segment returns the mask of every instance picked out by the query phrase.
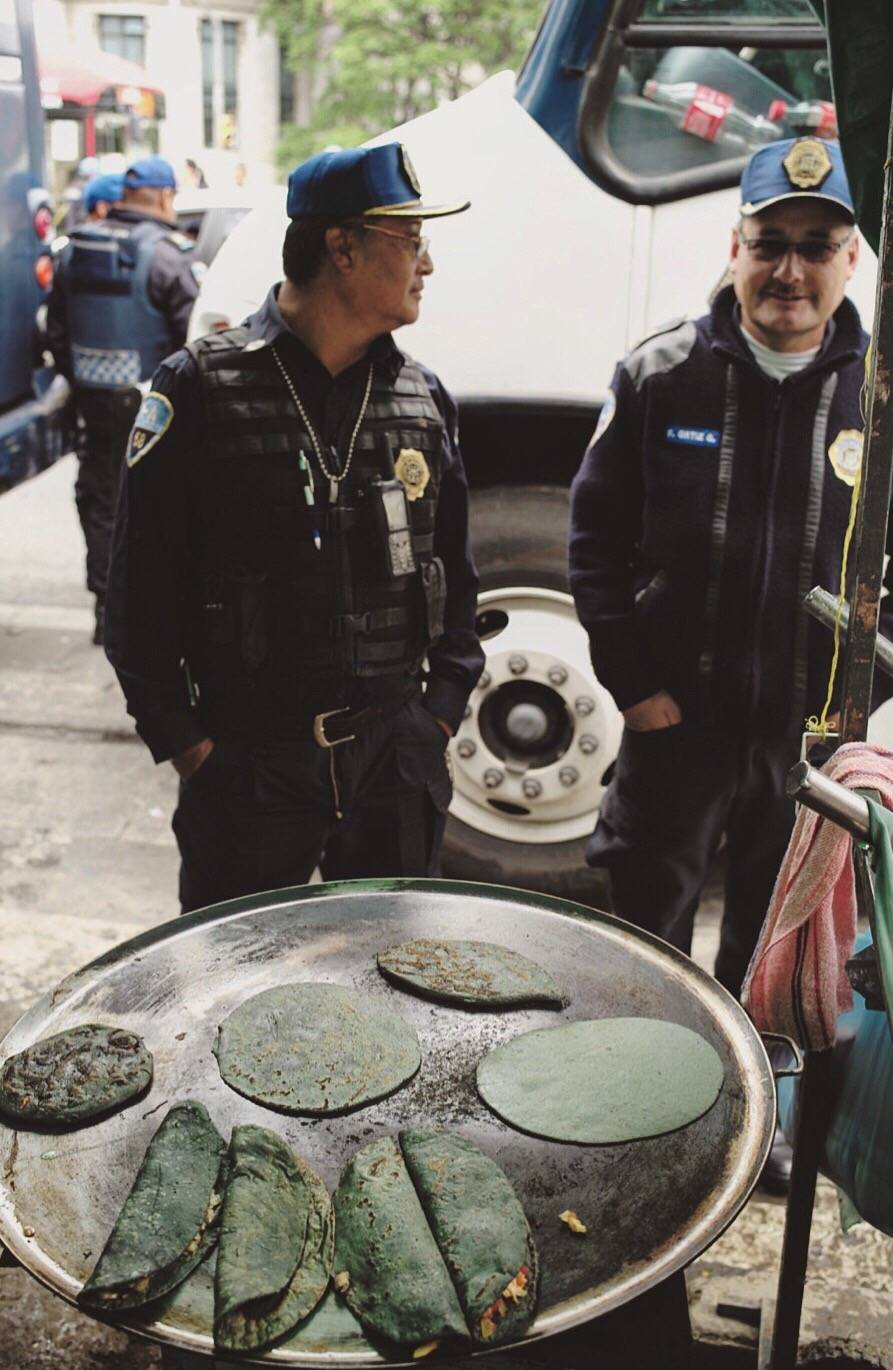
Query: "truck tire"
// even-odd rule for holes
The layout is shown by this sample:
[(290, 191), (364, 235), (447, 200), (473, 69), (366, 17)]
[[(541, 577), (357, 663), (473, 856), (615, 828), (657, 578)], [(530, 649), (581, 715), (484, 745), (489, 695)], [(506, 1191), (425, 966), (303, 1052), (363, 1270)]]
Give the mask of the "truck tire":
[[(513, 886), (568, 898), (599, 908), (609, 906), (604, 874), (586, 867), (583, 850), (596, 818), (603, 777), (619, 746), (621, 721), (613, 702), (595, 679), (588, 656), (588, 645), (574, 613), (566, 577), (568, 492), (555, 486), (525, 486), (473, 491), (471, 498), (472, 543), (481, 579), (478, 612), (500, 610), (509, 619), (503, 632), (484, 642), (488, 665), (450, 750), (455, 790), (442, 851), (442, 872), (447, 877)], [(535, 800), (522, 796), (522, 786), (543, 791)], [(522, 754), (505, 753), (506, 737)]]

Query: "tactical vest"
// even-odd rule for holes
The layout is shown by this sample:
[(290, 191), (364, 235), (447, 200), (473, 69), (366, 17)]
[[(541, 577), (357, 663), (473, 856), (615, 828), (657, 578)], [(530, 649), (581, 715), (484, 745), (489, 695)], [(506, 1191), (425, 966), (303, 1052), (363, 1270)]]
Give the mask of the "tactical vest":
[[(208, 433), (200, 553), (202, 596), (198, 606), (193, 667), (199, 679), (225, 680), (263, 668), (284, 679), (386, 675), (415, 667), (442, 631), (446, 590), (443, 563), (433, 555), (435, 514), (441, 478), (443, 423), (421, 370), (407, 360), (392, 385), (375, 370), (366, 414), (356, 441), (352, 465), (333, 505), (307, 429), (296, 410), (269, 346), (246, 350), (247, 330), (243, 327), (200, 339), (188, 347), (200, 368)], [(422, 494), (407, 503), (415, 571), (395, 576), (387, 561), (383, 530), (376, 516), (375, 481), (394, 478), (394, 462), (406, 448), (421, 453), (431, 476)], [(304, 489), (311, 478), (315, 504), (308, 503)]]
[(150, 378), (161, 360), (173, 350), (170, 329), (163, 315), (151, 302), (148, 295), (148, 279), (156, 244), (172, 230), (159, 221), (145, 220), (133, 225), (108, 220), (76, 228), (64, 250), (73, 376), (77, 385), (91, 388), (118, 389), (133, 387)]

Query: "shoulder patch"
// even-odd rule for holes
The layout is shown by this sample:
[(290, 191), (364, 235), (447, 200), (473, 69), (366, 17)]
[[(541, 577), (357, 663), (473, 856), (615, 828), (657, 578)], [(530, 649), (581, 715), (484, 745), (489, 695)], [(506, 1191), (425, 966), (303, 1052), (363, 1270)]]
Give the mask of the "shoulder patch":
[(176, 230), (172, 230), (165, 235), (166, 240), (183, 252), (192, 251), (195, 246), (194, 240)]
[(669, 372), (686, 360), (695, 345), (697, 334), (695, 322), (688, 320), (681, 320), (669, 325), (664, 329), (652, 335), (641, 343), (629, 354), (624, 363), (624, 368), (638, 391), (652, 375)]
[(126, 452), (126, 463), (129, 468), (134, 467), (142, 458), (160, 439), (169, 426), (174, 416), (174, 409), (168, 397), (156, 391), (150, 391), (143, 399), (128, 440)]
[(596, 427), (591, 440), (590, 446), (598, 442), (609, 426), (615, 414), (617, 401), (615, 391), (609, 390), (599, 415)]

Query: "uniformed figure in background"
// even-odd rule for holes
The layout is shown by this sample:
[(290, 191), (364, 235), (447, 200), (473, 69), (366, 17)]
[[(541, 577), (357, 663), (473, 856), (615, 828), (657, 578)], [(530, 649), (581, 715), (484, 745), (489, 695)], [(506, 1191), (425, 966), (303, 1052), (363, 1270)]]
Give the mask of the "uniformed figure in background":
[(174, 827), (181, 853), (181, 901), (184, 911), (249, 892), (305, 883), (321, 859), (326, 877), (428, 875), (435, 867), (451, 790), (445, 751), (484, 663), (475, 628), (476, 574), (468, 544), (466, 482), (458, 447), (455, 405), (434, 375), (397, 349), (390, 332), (417, 319), (425, 280), (433, 270), (422, 222), (468, 206), (425, 206), (405, 150), (393, 143), (375, 148), (323, 153), (300, 166), (289, 178), (283, 280), (244, 325), (201, 339), (166, 360), (156, 373), (131, 435), (113, 552), (106, 643), (140, 734), (158, 762), (171, 758), (182, 780)]
[(94, 219), (76, 228), (59, 254), (47, 314), (47, 341), (59, 370), (70, 380), (85, 432), (74, 494), (87, 548), (87, 584), (96, 601), (95, 642), (102, 642), (111, 537), (119, 475), (127, 439), (141, 400), (140, 386), (147, 383), (161, 360), (185, 341), (190, 310), (199, 289), (192, 268), (192, 243), (174, 230), (173, 198), (176, 180), (170, 164), (157, 156), (136, 161), (124, 174), (120, 202), (112, 206), (101, 220)]
[(793, 822), (793, 804), (784, 796), (785, 775), (798, 758), (805, 718), (822, 712), (831, 665), (832, 635), (801, 612), (802, 597), (817, 584), (837, 594), (853, 487), (862, 452), (865, 333), (845, 290), (860, 248), (839, 146), (805, 137), (778, 143), (755, 152), (743, 175), (741, 217), (731, 242), (732, 284), (718, 293), (707, 317), (673, 324), (636, 348), (618, 367), (597, 429), (573, 486), (570, 576), (579, 616), (589, 635), (594, 669), (625, 714), (620, 754), (587, 855), (591, 864), (608, 869), (616, 912), (689, 952), (693, 921), (710, 860), (725, 833), (727, 867), (717, 978), (737, 996), (760, 929)]
[(124, 172), (100, 174), (91, 179), (83, 189), (83, 205), (86, 223), (96, 223), (106, 218), (110, 210), (121, 202), (124, 191)]

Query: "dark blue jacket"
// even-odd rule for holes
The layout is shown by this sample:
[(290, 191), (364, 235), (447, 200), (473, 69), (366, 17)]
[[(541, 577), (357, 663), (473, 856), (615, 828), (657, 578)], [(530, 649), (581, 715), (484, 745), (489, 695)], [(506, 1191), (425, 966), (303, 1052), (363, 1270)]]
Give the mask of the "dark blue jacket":
[[(665, 688), (678, 700), (684, 715), (749, 735), (780, 738), (800, 732), (805, 716), (822, 711), (832, 653), (831, 634), (800, 611), (801, 598), (815, 584), (837, 594), (852, 488), (837, 474), (828, 451), (851, 453), (864, 426), (860, 402), (867, 337), (851, 302), (841, 303), (818, 357), (801, 372), (777, 383), (758, 368), (737, 324), (735, 294), (730, 286), (719, 293), (709, 316), (676, 323), (642, 343), (617, 367), (608, 401), (573, 486), (569, 578), (597, 674), (623, 709)], [(881, 631), (890, 635), (891, 615), (881, 612)]]

